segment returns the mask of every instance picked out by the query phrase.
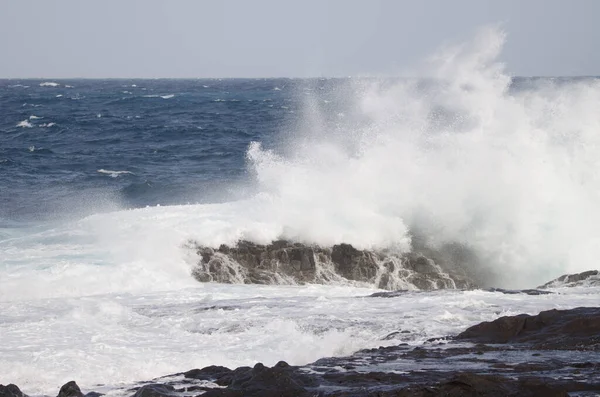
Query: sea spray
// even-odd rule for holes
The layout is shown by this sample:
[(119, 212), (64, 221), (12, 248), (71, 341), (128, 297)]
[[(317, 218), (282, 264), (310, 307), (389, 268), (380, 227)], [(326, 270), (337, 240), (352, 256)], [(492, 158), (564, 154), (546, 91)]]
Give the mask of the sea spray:
[(471, 43), (443, 49), (431, 59), (425, 71), (426, 78), (357, 82), (353, 120), (363, 120), (356, 129), (347, 124), (346, 137), (353, 145), (339, 142), (340, 131), (329, 127), (311, 101), (311, 113), (297, 138), (281, 153), (263, 149), (259, 143), (250, 144), (248, 158), (260, 191), (271, 197), (272, 207), (266, 212), (268, 220), (281, 225), (282, 238), (325, 245), (345, 242), (363, 248), (397, 247), (402, 250), (411, 250), (411, 236), (416, 233), (424, 238), (426, 246), (435, 248), (448, 243), (460, 244), (474, 250), (480, 258), (480, 265), (497, 269), (496, 273), (505, 275), (496, 281), (502, 285), (523, 286), (532, 280), (541, 281), (556, 273), (576, 272), (595, 267), (600, 253), (600, 212), (597, 207), (600, 191), (600, 113), (600, 82), (594, 78), (568, 81), (549, 79), (531, 80), (528, 87), (522, 87), (507, 75), (498, 59), (506, 35), (497, 28), (484, 29)]

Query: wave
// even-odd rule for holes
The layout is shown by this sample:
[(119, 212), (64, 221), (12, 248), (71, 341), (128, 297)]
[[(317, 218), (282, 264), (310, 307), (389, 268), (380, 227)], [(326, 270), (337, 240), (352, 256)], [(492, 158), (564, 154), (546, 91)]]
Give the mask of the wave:
[(125, 175), (127, 174), (134, 175), (133, 172), (125, 170), (118, 170), (116, 171), (112, 170), (100, 169), (96, 171), (99, 173), (106, 174), (113, 178), (116, 178), (120, 176), (121, 175)]
[(522, 89), (515, 88), (503, 65), (497, 60), (506, 36), (497, 28), (484, 29), (471, 43), (442, 49), (422, 68), (427, 78), (379, 81), (355, 81), (352, 113), (347, 113), (348, 123), (331, 125), (317, 100), (307, 103), (303, 125), (291, 137), (281, 150), (267, 150), (258, 142), (251, 144), (247, 155), (258, 189), (271, 204), (264, 212), (264, 221), (281, 225), (280, 238), (325, 246), (347, 242), (359, 248), (393, 248), (410, 253), (418, 235), (424, 246), (434, 248), (454, 242), (472, 249), (480, 259), (480, 266), (497, 269), (499, 284), (517, 286), (543, 281), (562, 273), (572, 273), (595, 268), (600, 254), (600, 178), (597, 171), (600, 167), (600, 113), (600, 80), (592, 78), (569, 81), (539, 80)]
[(33, 126), (28, 120), (24, 120), (20, 122), (16, 125), (16, 127), (27, 128), (32, 128)]
[[(457, 260), (469, 264), (469, 276), (479, 272), (497, 277), (487, 284), (515, 288), (535, 286), (564, 273), (575, 273), (595, 268), (600, 254), (600, 176), (600, 135), (596, 128), (600, 123), (600, 83), (596, 78), (571, 81), (536, 80), (518, 89), (497, 58), (504, 41), (503, 32), (490, 28), (471, 43), (442, 50), (424, 69), (431, 78), (376, 81), (351, 80), (353, 96), (340, 89), (344, 102), (350, 104), (342, 121), (328, 112), (328, 104), (308, 96), (302, 124), (282, 137), (282, 146), (268, 150), (256, 141), (247, 148), (248, 168), (255, 184), (250, 191), (257, 193), (244, 200), (214, 204), (155, 207), (94, 215), (54, 231), (13, 242), (10, 249), (0, 245), (2, 256), (20, 264), (18, 257), (32, 258), (37, 271), (11, 274), (2, 293), (21, 298), (24, 284), (37, 296), (178, 288), (195, 282), (190, 275), (197, 268), (201, 255), (186, 245), (190, 241), (217, 251), (221, 245), (234, 246), (241, 240), (264, 245), (280, 240), (325, 247), (349, 243), (358, 250), (392, 250), (402, 256), (426, 251), (439, 252), (445, 247), (461, 246), (470, 254)], [(116, 177), (130, 172), (100, 169), (100, 173)], [(57, 290), (56, 285), (78, 285), (74, 291)], [(144, 185), (130, 185), (124, 190), (133, 194)]]
[(34, 115), (30, 115), (29, 119), (31, 120), (40, 119), (44, 117), (39, 117)]
[(44, 82), (39, 84), (40, 87), (56, 87), (60, 85), (59, 83), (53, 82)]

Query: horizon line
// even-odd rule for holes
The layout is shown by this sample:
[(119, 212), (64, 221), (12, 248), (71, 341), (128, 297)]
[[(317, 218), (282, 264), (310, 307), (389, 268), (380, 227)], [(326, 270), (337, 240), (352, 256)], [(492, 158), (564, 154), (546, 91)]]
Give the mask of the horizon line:
[[(348, 76), (308, 76), (302, 77), (292, 76), (250, 77), (236, 77), (232, 76), (228, 77), (47, 77), (0, 77), (0, 80), (268, 80), (279, 79), (298, 80), (321, 79), (347, 79), (358, 78), (362, 79), (395, 78), (413, 79), (417, 78), (424, 79), (432, 78), (434, 77), (406, 76), (399, 76), (389, 75), (385, 76), (379, 75), (350, 75)], [(510, 78), (599, 78), (600, 74), (594, 75), (509, 75)]]

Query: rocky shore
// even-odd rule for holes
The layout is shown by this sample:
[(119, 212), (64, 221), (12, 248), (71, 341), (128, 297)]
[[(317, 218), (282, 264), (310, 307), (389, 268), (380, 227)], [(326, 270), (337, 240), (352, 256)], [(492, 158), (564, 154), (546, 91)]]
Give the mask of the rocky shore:
[(340, 244), (329, 247), (321, 247), (279, 240), (267, 245), (262, 245), (240, 240), (235, 246), (222, 245), (218, 248), (205, 247), (192, 242), (188, 245), (197, 253), (199, 260), (193, 272), (194, 277), (201, 282), (240, 283), (252, 284), (361, 283), (383, 289), (394, 290), (401, 289), (424, 290), (447, 289), (467, 289), (485, 285), (483, 280), (466, 269), (471, 264), (465, 248), (448, 246), (435, 252), (424, 250), (407, 253), (401, 253), (390, 250), (359, 250), (348, 244)]
[[(600, 307), (580, 307), (567, 310), (550, 310), (534, 315), (507, 316), (475, 325), (454, 336), (432, 339), (419, 347), (406, 344), (362, 350), (346, 357), (324, 358), (305, 366), (292, 366), (283, 361), (270, 368), (258, 363), (251, 367), (227, 368), (219, 366), (211, 366), (170, 375), (111, 392), (117, 395), (139, 397), (188, 397), (201, 395), (205, 397), (332, 397), (371, 396), (375, 397), (410, 396), (434, 397), (441, 396), (595, 396), (600, 393)], [(554, 293), (544, 289), (548, 286), (571, 286), (594, 285), (598, 275), (597, 270), (573, 275), (565, 275), (535, 290), (494, 290), (501, 293), (538, 295)], [(84, 394), (73, 380), (61, 387), (58, 397), (100, 397), (100, 393), (91, 391)], [(0, 397), (28, 397), (15, 385), (0, 386)], [(403, 291), (373, 294), (369, 299), (402, 299)]]

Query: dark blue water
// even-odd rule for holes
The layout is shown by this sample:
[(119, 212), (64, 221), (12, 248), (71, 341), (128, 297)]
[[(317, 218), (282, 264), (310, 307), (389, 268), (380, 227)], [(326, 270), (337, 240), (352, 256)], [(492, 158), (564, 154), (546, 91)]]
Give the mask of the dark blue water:
[[(129, 207), (219, 200), (224, 193), (235, 195), (248, 177), (246, 173), (245, 153), (250, 141), (260, 141), (265, 145), (275, 145), (282, 132), (295, 121), (302, 105), (299, 86), (312, 83), (290, 80), (235, 80), (56, 80), (57, 86), (44, 85), (45, 80), (0, 80), (0, 218), (9, 221), (46, 218), (72, 212), (88, 212), (111, 208), (115, 205)], [(127, 171), (113, 174), (108, 171)]]

